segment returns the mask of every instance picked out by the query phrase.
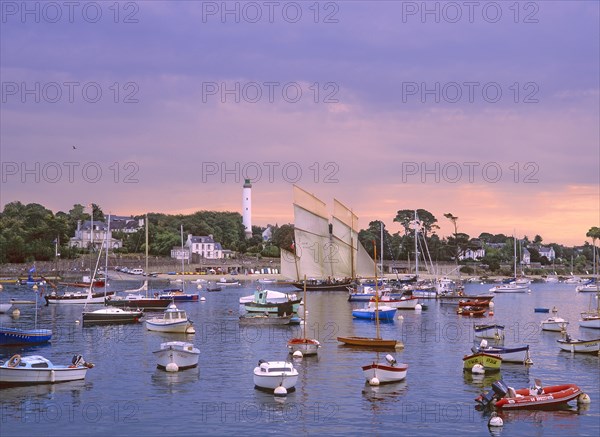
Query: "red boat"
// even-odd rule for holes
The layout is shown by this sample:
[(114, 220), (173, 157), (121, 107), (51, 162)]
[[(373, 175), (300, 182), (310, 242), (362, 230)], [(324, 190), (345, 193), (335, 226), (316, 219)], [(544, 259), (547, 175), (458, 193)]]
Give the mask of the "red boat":
[[(90, 287), (90, 282), (86, 282), (85, 281), (81, 282), (59, 282), (59, 285), (71, 287), (88, 288)], [(105, 283), (105, 279), (95, 279), (91, 284), (93, 288), (99, 288), (104, 287)]]
[(492, 384), (492, 390), (479, 396), (476, 401), (484, 406), (493, 405), (497, 408), (506, 410), (511, 409), (550, 409), (567, 403), (575, 399), (584, 394), (578, 386), (574, 384), (566, 384), (553, 386), (541, 387), (541, 383), (537, 379), (535, 387), (516, 390), (514, 388), (506, 386), (501, 379)]
[(471, 306), (482, 307), (487, 307), (491, 301), (491, 299), (471, 299), (469, 300), (460, 300), (459, 303), (459, 307)]
[(476, 317), (484, 317), (487, 310), (487, 307), (475, 306), (459, 306), (458, 311), (457, 309), (457, 314), (464, 315), (466, 315)]

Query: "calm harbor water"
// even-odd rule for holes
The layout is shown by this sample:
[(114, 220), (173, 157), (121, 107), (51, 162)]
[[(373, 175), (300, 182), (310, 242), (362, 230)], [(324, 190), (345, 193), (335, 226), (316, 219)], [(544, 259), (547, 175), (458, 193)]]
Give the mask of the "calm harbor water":
[[(252, 294), (258, 284), (247, 281), (243, 287), (224, 288), (222, 292), (200, 292), (207, 302), (181, 303), (196, 327), (195, 335), (167, 334), (145, 331), (145, 324), (83, 327), (74, 321), (81, 318), (82, 305), (40, 306), (38, 312), (38, 327), (54, 329), (53, 343), (38, 347), (0, 349), (0, 360), (15, 354), (40, 354), (59, 364), (69, 363), (75, 353), (96, 364), (84, 381), (43, 386), (0, 389), (0, 435), (105, 436), (136, 435), (144, 436), (236, 433), (246, 435), (270, 434), (383, 435), (394, 433), (405, 435), (528, 435), (597, 436), (600, 430), (600, 358), (596, 355), (574, 354), (560, 351), (556, 343), (561, 334), (540, 331), (539, 324), (548, 314), (534, 313), (534, 307), (558, 307), (560, 316), (570, 321), (569, 334), (579, 338), (600, 338), (600, 331), (578, 327), (579, 312), (596, 303), (590, 293), (578, 293), (568, 284), (532, 284), (530, 294), (496, 294), (493, 317), (473, 319), (455, 314), (455, 307), (429, 300), (424, 312), (398, 311), (403, 318), (381, 325), (381, 337), (401, 339), (406, 349), (391, 354), (410, 367), (405, 382), (376, 387), (365, 384), (360, 367), (377, 358), (377, 352), (343, 346), (335, 340), (338, 335), (374, 336), (375, 322), (352, 320), (351, 308), (365, 304), (348, 302), (346, 293), (309, 292), (307, 334), (322, 341), (319, 356), (293, 361), (300, 374), (296, 390), (281, 400), (253, 388), (252, 372), (259, 359), (278, 360), (288, 358), (286, 339), (301, 334), (301, 327), (239, 328), (239, 297)], [(562, 411), (527, 411), (503, 413), (504, 427), (490, 432), (485, 414), (475, 410), (474, 398), (500, 376), (512, 387), (527, 387), (537, 377), (546, 385), (574, 383), (591, 396), (592, 404), (579, 408), (575, 406)], [(479, 378), (463, 371), (462, 358), (474, 343), (472, 325), (484, 321), (506, 325), (505, 345), (530, 344), (533, 366), (503, 364), (500, 374)], [(157, 369), (153, 354), (163, 341), (184, 340), (194, 343), (201, 351), (199, 368), (171, 374)], [(34, 306), (20, 305), (21, 316), (0, 315), (2, 326), (33, 326)], [(11, 297), (31, 299), (34, 295), (30, 287), (4, 286), (2, 302)], [(486, 292), (492, 284), (467, 284), (467, 294)], [(111, 281), (113, 289), (131, 288), (132, 283)], [(186, 290), (196, 290), (196, 284), (188, 284)], [(289, 292), (291, 288), (268, 287)], [(388, 352), (379, 353), (381, 361)]]

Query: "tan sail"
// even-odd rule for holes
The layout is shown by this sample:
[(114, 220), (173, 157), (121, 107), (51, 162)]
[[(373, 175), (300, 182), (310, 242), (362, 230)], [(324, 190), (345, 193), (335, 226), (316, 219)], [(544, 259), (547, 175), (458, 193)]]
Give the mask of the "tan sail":
[(299, 258), (295, 254), (289, 251), (282, 249), (280, 251), (281, 273), (283, 277), (297, 281), (299, 279), (298, 272), (298, 268)]

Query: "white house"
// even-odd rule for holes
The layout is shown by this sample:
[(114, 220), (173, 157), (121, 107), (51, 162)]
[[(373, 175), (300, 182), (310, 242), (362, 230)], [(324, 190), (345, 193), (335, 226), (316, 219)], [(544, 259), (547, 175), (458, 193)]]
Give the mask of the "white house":
[(195, 254), (197, 258), (212, 259), (219, 259), (223, 258), (223, 251), (220, 243), (215, 242), (212, 235), (204, 236), (194, 236), (188, 233), (188, 237), (184, 247), (188, 248), (188, 249), (194, 262)]
[(102, 246), (105, 250), (108, 242), (108, 248), (113, 249), (117, 249), (122, 247), (122, 241), (112, 237), (112, 229), (108, 232), (108, 227), (106, 223), (98, 221), (93, 221), (93, 229), (91, 221), (85, 221), (82, 223), (78, 220), (77, 228), (75, 232), (75, 236), (69, 239), (69, 246), (72, 247), (87, 249), (93, 246), (94, 249), (98, 249)]
[(530, 252), (525, 248), (523, 248), (522, 255), (521, 263), (527, 265), (528, 265), (531, 263), (531, 259)]
[(481, 248), (478, 248), (474, 249), (467, 249), (460, 254), (459, 256), (459, 260), (469, 259), (478, 260), (485, 257), (485, 249)]
[(178, 260), (182, 260), (182, 259), (189, 264), (190, 260), (190, 252), (189, 248), (185, 247), (176, 246), (171, 249), (171, 258), (177, 259)]
[(540, 257), (544, 256), (550, 261), (554, 260), (556, 258), (556, 254), (553, 248), (551, 247), (540, 247), (539, 250)]

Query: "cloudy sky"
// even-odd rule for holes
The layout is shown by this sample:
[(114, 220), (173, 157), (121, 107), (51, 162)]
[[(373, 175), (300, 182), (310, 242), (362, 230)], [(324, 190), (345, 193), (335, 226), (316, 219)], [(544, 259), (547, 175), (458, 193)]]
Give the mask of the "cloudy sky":
[(15, 200), (40, 203), (54, 211), (67, 210), (74, 204), (98, 203), (105, 211), (120, 214), (193, 212), (200, 209), (241, 211), (241, 190), (245, 176), (253, 180), (253, 225), (293, 222), (292, 183), (298, 184), (332, 206), (334, 197), (355, 210), (365, 228), (370, 220), (382, 219), (393, 233), (400, 228), (391, 222), (399, 209), (427, 209), (439, 219), (442, 237), (453, 232), (443, 213), (450, 212), (459, 217), (459, 230), (476, 237), (482, 232), (543, 236), (545, 242), (581, 245), (590, 226), (600, 226), (600, 29), (598, 1), (472, 2), (339, 1), (335, 2), (227, 2), (175, 1), (99, 2), (2, 2), (0, 30), (2, 205)]

